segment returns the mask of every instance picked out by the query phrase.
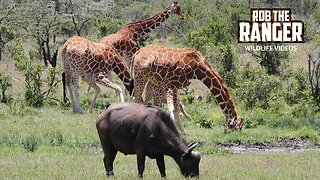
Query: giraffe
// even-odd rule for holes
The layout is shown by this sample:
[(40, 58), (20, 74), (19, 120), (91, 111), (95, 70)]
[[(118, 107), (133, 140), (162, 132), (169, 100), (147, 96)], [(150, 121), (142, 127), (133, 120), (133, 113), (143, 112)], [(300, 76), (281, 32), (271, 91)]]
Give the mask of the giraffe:
[[(125, 58), (127, 63), (130, 64), (133, 54), (137, 52), (140, 48), (140, 43), (142, 38), (161, 25), (162, 22), (169, 18), (171, 14), (175, 14), (180, 17), (181, 20), (184, 20), (184, 15), (180, 5), (178, 2), (175, 2), (160, 12), (153, 16), (141, 21), (130, 23), (126, 25), (114, 34), (107, 36), (100, 40), (100, 43), (112, 45), (113, 47), (117, 49), (120, 54)], [(191, 117), (183, 108), (181, 101), (179, 99), (179, 108), (183, 114), (188, 120), (192, 121)], [(152, 93), (152, 91), (148, 88), (146, 93)], [(87, 91), (91, 90), (89, 86)], [(150, 86), (153, 83), (149, 83)]]
[(122, 58), (112, 46), (92, 42), (84, 38), (78, 36), (74, 36), (66, 41), (62, 50), (61, 54), (63, 61), (64, 71), (66, 75), (66, 83), (68, 88), (72, 103), (73, 107), (73, 112), (78, 113), (84, 113), (80, 105), (78, 91), (78, 87), (79, 77), (95, 89), (95, 95), (93, 100), (90, 106), (89, 111), (91, 113), (94, 107), (97, 98), (100, 92), (100, 87), (95, 83), (101, 84), (114, 90), (119, 95), (120, 101), (124, 102), (124, 99), (121, 88), (107, 79), (108, 76), (111, 71), (115, 72), (121, 80), (131, 95), (133, 83), (132, 85), (129, 69), (127, 65)]
[(169, 110), (171, 116), (182, 133), (186, 133), (179, 119), (178, 112), (178, 89), (188, 86), (191, 79), (196, 79), (202, 81), (206, 87), (210, 90), (218, 103), (226, 119), (226, 127), (233, 130), (241, 130), (244, 121), (243, 118), (239, 117), (237, 113), (232, 99), (229, 94), (228, 89), (223, 80), (217, 72), (212, 69), (208, 62), (198, 50), (191, 48), (168, 48), (158, 45), (150, 45), (141, 49), (134, 55), (131, 69), (135, 85), (133, 92), (134, 102), (143, 102), (142, 94), (147, 82), (150, 81), (153, 83), (153, 96), (157, 106), (161, 101), (163, 94), (160, 93), (166, 92), (166, 97)]
[[(147, 102), (149, 102), (152, 98), (154, 96), (159, 96), (159, 98), (157, 98), (156, 104), (161, 107), (165, 103), (167, 103), (166, 94), (166, 90), (160, 86), (158, 86), (152, 83), (151, 81), (148, 81), (145, 86), (144, 93), (145, 91), (145, 97), (144, 101)], [(179, 97), (177, 95), (177, 101), (179, 108), (179, 109), (186, 119), (190, 121), (194, 121), (193, 120), (189, 114), (185, 111), (182, 103)], [(156, 91), (154, 91), (154, 89), (159, 89)], [(156, 88), (153, 87), (157, 86)]]
[(174, 3), (157, 14), (151, 17), (141, 21), (130, 23), (121, 28), (118, 32), (105, 37), (100, 40), (100, 43), (112, 45), (123, 57), (126, 56), (129, 64), (134, 53), (136, 53), (140, 48), (140, 42), (144, 36), (148, 34), (154, 29), (160, 26), (162, 22), (169, 18), (171, 14), (175, 14), (179, 16), (181, 20), (184, 20), (184, 15), (178, 2), (174, 2)]
[[(141, 21), (130, 23), (121, 28), (118, 32), (107, 36), (101, 39), (99, 43), (110, 45), (114, 47), (121, 55), (125, 59), (127, 64), (131, 64), (130, 63), (132, 56), (136, 51), (140, 49), (140, 43), (143, 37), (159, 26), (168, 18), (169, 18), (171, 14), (175, 14), (179, 16), (181, 20), (184, 20), (184, 15), (178, 2), (174, 2), (174, 3), (160, 12), (153, 16)], [(112, 81), (112, 76), (108, 76), (109, 80)], [(87, 91), (88, 93), (90, 90), (90, 86), (88, 86)]]

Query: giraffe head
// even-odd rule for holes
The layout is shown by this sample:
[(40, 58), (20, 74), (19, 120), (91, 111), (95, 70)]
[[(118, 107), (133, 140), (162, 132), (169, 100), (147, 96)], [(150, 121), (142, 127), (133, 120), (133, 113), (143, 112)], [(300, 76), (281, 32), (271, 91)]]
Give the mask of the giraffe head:
[(183, 19), (185, 18), (183, 12), (179, 3), (178, 2), (174, 2), (171, 6), (170, 8), (170, 12), (176, 14), (180, 17), (181, 20), (185, 20)]
[(229, 130), (235, 131), (239, 130), (237, 131), (241, 131), (242, 128), (244, 123), (244, 119), (242, 117), (236, 116), (235, 118), (227, 120), (226, 128), (225, 132), (227, 132), (227, 128)]

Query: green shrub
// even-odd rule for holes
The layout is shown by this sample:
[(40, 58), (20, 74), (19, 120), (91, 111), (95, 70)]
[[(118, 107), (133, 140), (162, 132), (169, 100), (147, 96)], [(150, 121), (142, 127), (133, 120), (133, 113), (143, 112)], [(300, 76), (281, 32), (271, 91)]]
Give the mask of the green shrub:
[(20, 141), (19, 136), (15, 133), (11, 133), (9, 134), (1, 135), (0, 142), (1, 145), (3, 145), (11, 147), (19, 146), (20, 145)]
[(309, 84), (307, 72), (303, 69), (299, 69), (296, 71), (292, 71), (286, 74), (283, 80), (285, 84), (286, 83), (288, 84), (283, 86), (283, 95), (286, 102), (290, 105), (298, 104), (307, 103), (308, 99), (310, 99), (309, 88), (308, 86)]
[(30, 152), (34, 152), (39, 146), (40, 144), (40, 140), (34, 136), (33, 135), (30, 135), (26, 136), (21, 139), (21, 143), (23, 148)]
[(41, 78), (42, 73), (44, 70), (44, 66), (39, 64), (33, 64), (30, 60), (26, 65), (25, 70), (24, 68), (25, 84), (26, 88), (25, 95), (25, 99), (28, 105), (32, 106), (33, 107), (40, 107), (44, 104), (43, 103), (44, 98), (42, 93), (41, 88), (43, 85)]
[(49, 137), (49, 141), (51, 142), (49, 142), (51, 146), (60, 146), (64, 144), (64, 139), (62, 134), (59, 130), (58, 132), (55, 132), (48, 135)]
[(8, 89), (12, 87), (11, 79), (10, 76), (9, 76), (5, 74), (0, 73), (0, 103), (10, 103), (12, 99), (12, 97), (6, 93)]
[(213, 123), (211, 119), (211, 118), (204, 114), (205, 115), (199, 116), (197, 117), (196, 122), (200, 127), (205, 128), (211, 128), (213, 127)]
[(314, 143), (318, 142), (320, 137), (319, 137), (320, 135), (317, 130), (314, 129), (310, 127), (305, 127), (301, 128), (298, 132), (299, 136), (302, 137), (310, 139), (312, 143)]
[(222, 55), (222, 57), (219, 62), (221, 67), (217, 67), (219, 68), (219, 74), (220, 74), (227, 85), (227, 86), (232, 88), (237, 86), (237, 82), (238, 68), (236, 67), (237, 59), (237, 55), (230, 45), (225, 45), (227, 46), (220, 46), (220, 50)]
[(34, 110), (34, 109), (30, 107), (26, 104), (25, 100), (18, 98), (17, 99), (13, 99), (11, 103), (9, 105), (9, 110), (12, 115), (24, 116), (28, 114), (31, 114), (36, 115), (37, 113), (38, 112)]
[[(46, 99), (50, 99), (52, 95), (55, 91), (58, 84), (60, 80), (56, 78), (58, 74), (61, 74), (62, 70), (58, 68), (50, 67), (52, 68), (47, 68), (43, 65), (39, 63), (39, 56), (35, 55), (34, 50), (30, 50), (30, 57), (26, 56), (24, 49), (22, 45), (21, 40), (18, 40), (12, 55), (12, 58), (16, 60), (16, 65), (19, 70), (23, 72), (25, 79), (25, 88), (26, 86), (25, 95), (25, 100), (27, 104), (32, 107), (42, 107)], [(43, 77), (48, 73), (46, 81)]]
[(195, 99), (193, 94), (190, 93), (190, 94), (185, 95), (181, 96), (181, 101), (182, 99), (183, 104), (193, 104)]
[(281, 83), (279, 78), (275, 76), (267, 74), (263, 68), (252, 68), (247, 64), (242, 72), (242, 76), (239, 88), (236, 89), (236, 94), (239, 102), (244, 102), (246, 109), (251, 109), (255, 107), (261, 107), (265, 109), (268, 108), (273, 101), (278, 101), (278, 93), (281, 89)]
[[(266, 69), (266, 72), (270, 75), (280, 75), (282, 71), (282, 66), (284, 66), (287, 61), (289, 54), (289, 52), (287, 51), (260, 51), (260, 54), (257, 56), (261, 59), (259, 59), (259, 64)], [(277, 43), (271, 44), (273, 43), (264, 43), (261, 45), (265, 45), (278, 46), (282, 44)]]

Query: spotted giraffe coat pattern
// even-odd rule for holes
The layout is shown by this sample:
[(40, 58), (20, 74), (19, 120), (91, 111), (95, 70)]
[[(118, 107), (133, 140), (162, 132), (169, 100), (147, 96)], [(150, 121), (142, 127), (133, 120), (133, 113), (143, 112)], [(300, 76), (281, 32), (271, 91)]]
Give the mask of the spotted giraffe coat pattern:
[(80, 106), (78, 91), (78, 82), (80, 77), (92, 87), (95, 89), (95, 96), (91, 104), (89, 112), (93, 110), (95, 102), (101, 89), (97, 85), (97, 83), (113, 89), (114, 89), (119, 96), (121, 101), (124, 101), (121, 88), (107, 79), (108, 74), (112, 71), (119, 77), (128, 91), (131, 92), (132, 88), (131, 79), (129, 69), (127, 65), (122, 58), (115, 49), (111, 46), (92, 42), (84, 38), (78, 36), (74, 36), (67, 40), (65, 43), (61, 54), (63, 61), (64, 70), (66, 74), (66, 81), (67, 85), (70, 95), (73, 107), (73, 111), (76, 113), (81, 113), (83, 112)]
[(133, 92), (134, 100), (137, 102), (143, 102), (142, 98), (142, 94), (145, 86), (148, 81), (152, 82), (153, 86), (154, 96), (155, 101), (161, 101), (163, 91), (166, 92), (167, 101), (170, 114), (175, 120), (177, 125), (182, 132), (185, 132), (182, 126), (177, 113), (178, 106), (177, 101), (177, 97), (178, 89), (188, 86), (191, 79), (196, 79), (202, 81), (206, 87), (210, 90), (218, 103), (224, 115), (225, 115), (227, 127), (231, 129), (241, 129), (244, 120), (238, 116), (233, 101), (230, 96), (226, 85), (218, 73), (212, 69), (208, 62), (198, 50), (191, 48), (167, 48), (163, 46), (155, 45), (149, 45), (139, 50), (133, 58), (133, 76), (135, 80), (135, 87)]

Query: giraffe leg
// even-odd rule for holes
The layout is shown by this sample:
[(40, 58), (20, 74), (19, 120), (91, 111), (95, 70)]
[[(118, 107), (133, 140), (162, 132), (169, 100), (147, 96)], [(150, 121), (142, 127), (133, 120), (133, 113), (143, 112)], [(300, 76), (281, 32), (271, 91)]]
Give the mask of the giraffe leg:
[(83, 112), (83, 110), (81, 108), (79, 98), (78, 88), (78, 84), (79, 78), (77, 77), (78, 78), (73, 78), (73, 81), (70, 81), (74, 83), (68, 84), (68, 87), (72, 103), (73, 107), (73, 112), (76, 113), (82, 114)]
[(161, 86), (157, 85), (153, 85), (154, 89), (152, 91), (151, 97), (152, 96), (154, 100), (154, 105), (159, 106), (157, 107), (162, 107), (163, 104), (164, 103), (162, 102), (166, 102), (166, 98), (165, 101), (164, 101), (163, 101), (163, 97), (167, 98), (164, 96), (163, 95), (165, 91), (164, 92), (162, 88), (161, 90)]
[(186, 133), (185, 129), (184, 129), (179, 117), (179, 109), (177, 101), (177, 92), (171, 89), (169, 89), (167, 93), (167, 102), (169, 110), (169, 112), (172, 118), (173, 118), (176, 125), (178, 127), (182, 134), (186, 134)]
[(144, 102), (142, 96), (143, 93), (147, 82), (147, 77), (138, 75), (136, 75), (134, 76), (136, 81), (135, 82), (133, 93), (133, 102), (142, 103)]
[[(88, 76), (90, 77), (82, 77), (82, 80), (88, 83), (88, 81), (92, 80), (94, 78), (92, 77)], [(113, 81), (113, 77), (111, 73), (109, 71), (107, 79), (108, 78), (112, 83)], [(90, 91), (92, 86), (89, 84), (89, 86), (87, 88), (86, 92), (88, 95)]]
[(100, 93), (100, 89), (98, 85), (92, 81), (91, 81), (87, 79), (83, 78), (83, 79), (87, 84), (88, 82), (89, 87), (88, 85), (88, 89), (91, 87), (95, 89), (95, 95), (93, 99), (89, 108), (89, 113), (92, 113), (93, 110), (96, 102), (96, 100), (98, 97)]
[(124, 97), (122, 92), (123, 92), (121, 88), (117, 85), (113, 83), (108, 79), (105, 77), (99, 77), (95, 79), (96, 82), (112, 89), (115, 91), (117, 96), (119, 96), (120, 101), (123, 102), (124, 102)]
[(67, 87), (68, 88), (71, 101), (72, 107), (73, 105), (73, 112), (75, 112), (75, 103), (73, 95), (72, 88), (70, 84), (68, 84)]
[(184, 110), (183, 105), (180, 99), (178, 99), (178, 102), (179, 108), (182, 113), (189, 121), (193, 121), (193, 120), (189, 114)]
[(152, 99), (153, 94), (154, 96), (153, 87), (152, 89), (153, 84), (149, 81), (148, 81), (145, 86), (144, 92), (145, 96), (145, 100), (143, 101), (148, 102)]
[(88, 95), (90, 93), (91, 87), (88, 81), (85, 77), (81, 77), (81, 79), (89, 84), (87, 88), (86, 93)]

